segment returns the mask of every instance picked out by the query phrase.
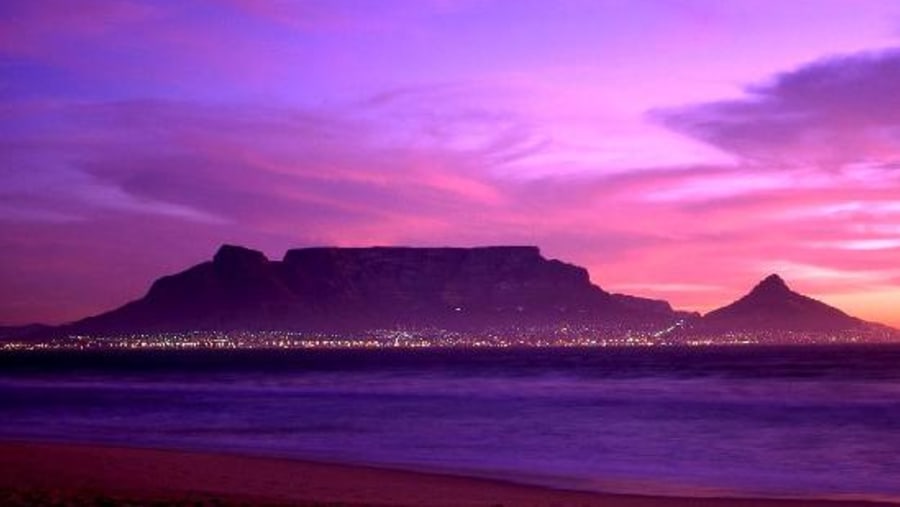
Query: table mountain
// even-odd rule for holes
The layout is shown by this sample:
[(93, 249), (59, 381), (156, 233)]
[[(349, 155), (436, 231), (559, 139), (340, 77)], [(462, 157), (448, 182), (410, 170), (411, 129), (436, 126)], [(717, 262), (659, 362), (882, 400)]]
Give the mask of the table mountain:
[(239, 246), (225, 245), (209, 261), (155, 281), (146, 296), (109, 312), (62, 327), (64, 333), (98, 334), (149, 331), (295, 329), (299, 330), (342, 331), (404, 326), (475, 330), (494, 327), (525, 326), (564, 323), (643, 324), (664, 322), (680, 316), (664, 301), (611, 294), (591, 283), (585, 268), (543, 257), (536, 246), (502, 246), (471, 248), (427, 248), (393, 247), (351, 248), (324, 247), (289, 250), (281, 261), (270, 261), (263, 253)]

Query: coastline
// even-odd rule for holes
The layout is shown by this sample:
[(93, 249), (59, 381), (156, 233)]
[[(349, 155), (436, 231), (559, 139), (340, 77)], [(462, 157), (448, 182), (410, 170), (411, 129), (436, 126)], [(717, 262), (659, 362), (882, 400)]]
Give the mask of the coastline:
[(565, 490), (522, 484), (511, 481), (462, 476), (425, 471), (410, 471), (351, 464), (327, 463), (294, 459), (206, 452), (120, 447), (100, 445), (0, 440), (0, 501), (7, 505), (28, 505), (46, 500), (47, 505), (94, 505), (103, 502), (127, 502), (132, 505), (161, 505), (378, 506), (518, 506), (531, 507), (561, 505), (621, 507), (741, 507), (758, 506), (781, 507), (869, 507), (899, 505), (895, 503), (853, 500), (792, 499), (640, 496)]

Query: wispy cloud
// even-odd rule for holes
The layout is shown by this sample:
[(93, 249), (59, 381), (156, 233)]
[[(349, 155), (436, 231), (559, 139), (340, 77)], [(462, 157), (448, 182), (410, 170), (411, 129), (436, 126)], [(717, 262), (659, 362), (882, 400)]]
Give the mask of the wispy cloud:
[[(37, 2), (10, 0), (0, 7), (0, 293), (17, 295), (0, 306), (0, 321), (29, 315), (71, 317), (137, 296), (154, 276), (201, 260), (222, 241), (250, 244), (276, 256), (285, 248), (302, 245), (534, 243), (548, 254), (585, 265), (604, 288), (666, 298), (681, 307), (705, 309), (724, 303), (770, 270), (786, 269), (814, 294), (891, 293), (899, 245), (900, 132), (900, 49), (848, 54), (799, 65), (795, 62), (839, 48), (871, 47), (884, 38), (870, 30), (892, 3), (817, 2), (815, 6), (786, 3), (765, 13), (744, 1), (710, 4), (599, 2), (561, 4), (435, 1), (402, 3), (205, 1)], [(743, 29), (745, 23), (768, 34), (764, 41)], [(818, 10), (828, 13), (800, 26), (797, 21)], [(741, 89), (734, 83), (751, 78), (758, 83)], [(758, 79), (780, 65), (787, 71)]]

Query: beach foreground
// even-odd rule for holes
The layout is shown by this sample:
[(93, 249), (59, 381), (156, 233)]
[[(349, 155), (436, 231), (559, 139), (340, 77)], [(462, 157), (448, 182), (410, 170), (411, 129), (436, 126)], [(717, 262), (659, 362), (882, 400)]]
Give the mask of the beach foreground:
[(0, 444), (0, 501), (5, 505), (110, 505), (121, 503), (132, 505), (213, 505), (448, 506), (590, 506), (627, 507), (660, 506), (668, 507), (713, 506), (733, 507), (758, 505), (793, 507), (863, 506), (890, 505), (856, 501), (795, 500), (664, 497), (617, 495), (558, 490), (486, 479), (284, 459), (179, 451), (123, 448), (90, 445), (8, 442)]

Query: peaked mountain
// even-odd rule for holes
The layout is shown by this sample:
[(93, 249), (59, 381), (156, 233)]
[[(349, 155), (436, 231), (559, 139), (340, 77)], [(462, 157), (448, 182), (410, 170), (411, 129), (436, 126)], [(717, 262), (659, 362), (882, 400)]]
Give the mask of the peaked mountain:
[(361, 330), (402, 326), (482, 329), (491, 327), (567, 323), (656, 323), (674, 320), (679, 314), (663, 301), (611, 294), (592, 284), (585, 268), (544, 258), (536, 246), (504, 246), (469, 248), (426, 248), (392, 247), (352, 248), (321, 247), (289, 250), (281, 261), (270, 261), (263, 253), (239, 246), (225, 245), (210, 260), (179, 273), (158, 279), (144, 297), (109, 312), (60, 327), (57, 332), (87, 334), (198, 330), (245, 330), (286, 329), (332, 331)]
[(709, 329), (722, 330), (779, 330), (802, 331), (835, 331), (866, 327), (868, 323), (851, 316), (836, 308), (791, 290), (780, 276), (772, 274), (756, 285), (749, 293), (738, 300), (726, 306), (710, 312), (702, 318), (702, 326)]

